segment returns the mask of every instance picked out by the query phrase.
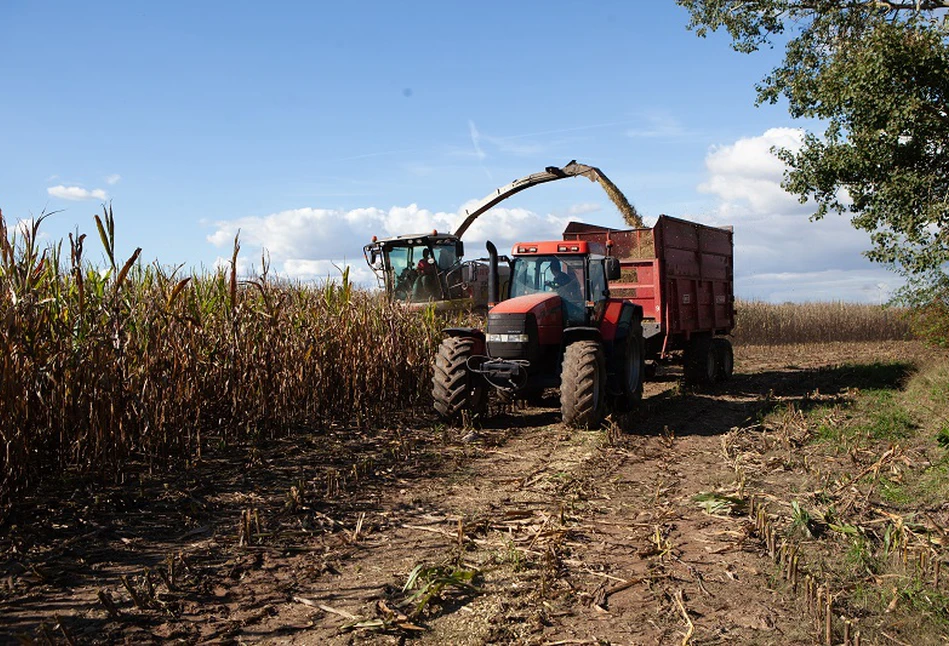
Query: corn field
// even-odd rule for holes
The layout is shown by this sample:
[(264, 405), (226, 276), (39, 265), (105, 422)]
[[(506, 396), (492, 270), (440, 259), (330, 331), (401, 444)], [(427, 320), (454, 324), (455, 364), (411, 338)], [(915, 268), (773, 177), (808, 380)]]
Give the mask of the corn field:
[(430, 361), (440, 325), (433, 315), (411, 313), (389, 305), (378, 295), (353, 288), (347, 277), (315, 287), (273, 281), (264, 275), (254, 280), (239, 281), (235, 270), (239, 246), (236, 240), (230, 268), (189, 277), (138, 261), (140, 249), (126, 260), (115, 258), (114, 220), (110, 208), (95, 221), (108, 266), (103, 270), (84, 259), (85, 235), (70, 236), (65, 254), (62, 244), (40, 248), (37, 241), (43, 216), (25, 228), (8, 228), (0, 213), (0, 519), (21, 492), (68, 472), (123, 478), (132, 463), (139, 469), (160, 469), (198, 459), (209, 445), (217, 447), (338, 422), (366, 424), (392, 411), (417, 404), (429, 391)]
[[(329, 424), (368, 425), (389, 413), (426, 402), (430, 388), (430, 364), (443, 322), (432, 313), (416, 313), (392, 306), (379, 294), (354, 288), (345, 272), (339, 280), (312, 287), (268, 278), (266, 267), (256, 280), (239, 280), (236, 271), (239, 246), (237, 239), (229, 268), (192, 276), (139, 261), (140, 249), (127, 259), (115, 258), (114, 218), (109, 207), (96, 221), (96, 232), (105, 254), (105, 268), (85, 260), (86, 235), (70, 236), (64, 253), (63, 243), (39, 247), (38, 238), (43, 216), (26, 226), (8, 227), (0, 213), (0, 520), (20, 493), (70, 472), (123, 480), (132, 470), (159, 470), (196, 461), (208, 447), (223, 447), (306, 429), (309, 433)], [(739, 302), (735, 340), (739, 345), (906, 338), (908, 325), (897, 310), (840, 303), (791, 305)]]
[(910, 324), (905, 310), (877, 305), (836, 302), (827, 302), (771, 304), (758, 301), (737, 301), (736, 306), (736, 327), (734, 331), (734, 341), (736, 345), (777, 345), (799, 343), (820, 343), (842, 341), (867, 341), (911, 339)]

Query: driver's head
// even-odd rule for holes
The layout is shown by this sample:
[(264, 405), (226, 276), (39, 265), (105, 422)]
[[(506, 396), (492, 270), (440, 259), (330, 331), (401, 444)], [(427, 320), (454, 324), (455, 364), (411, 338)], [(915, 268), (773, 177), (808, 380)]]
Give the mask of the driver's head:
[(559, 274), (563, 273), (563, 270), (560, 261), (555, 259), (550, 262), (550, 270), (555, 274)]
[(432, 254), (431, 250), (427, 248), (425, 248), (422, 253), (423, 259), (427, 259), (431, 258)]

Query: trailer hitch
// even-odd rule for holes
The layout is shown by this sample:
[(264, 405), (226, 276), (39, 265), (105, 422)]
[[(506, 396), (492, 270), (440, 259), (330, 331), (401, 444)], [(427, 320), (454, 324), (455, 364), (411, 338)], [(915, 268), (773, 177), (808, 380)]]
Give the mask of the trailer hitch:
[(516, 391), (522, 389), (527, 383), (529, 377), (528, 370), (530, 362), (526, 360), (515, 360), (493, 359), (489, 357), (476, 355), (469, 358), (467, 362), (467, 367), (470, 372), (481, 375), (494, 388), (505, 391)]

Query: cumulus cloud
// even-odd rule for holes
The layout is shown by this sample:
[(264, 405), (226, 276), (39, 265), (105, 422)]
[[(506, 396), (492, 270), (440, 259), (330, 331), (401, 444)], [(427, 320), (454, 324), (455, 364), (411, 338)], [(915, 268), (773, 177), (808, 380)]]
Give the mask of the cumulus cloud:
[(47, 191), (50, 196), (62, 199), (74, 201), (79, 201), (95, 199), (104, 200), (108, 200), (108, 195), (103, 189), (96, 189), (90, 190), (76, 186), (70, 186), (59, 185), (47, 188)]
[[(342, 268), (349, 265), (352, 279), (363, 284), (375, 284), (374, 276), (364, 262), (362, 248), (375, 235), (381, 238), (430, 231), (453, 232), (466, 216), (465, 208), (470, 208), (478, 202), (473, 200), (456, 213), (430, 211), (413, 204), (382, 209), (374, 207), (345, 210), (323, 209), (310, 207), (283, 211), (263, 216), (250, 216), (214, 222), (215, 229), (206, 239), (218, 248), (230, 248), (239, 230), (243, 257), (258, 257), (260, 249), (266, 249), (271, 255), (271, 267), (283, 276), (306, 279), (339, 276)], [(484, 242), (489, 239), (503, 252), (519, 240), (532, 239), (559, 238), (565, 225), (571, 218), (548, 214), (542, 215), (526, 209), (495, 208), (479, 217), (465, 234), (466, 257), (474, 258), (485, 255)]]
[(797, 129), (785, 128), (774, 128), (757, 137), (743, 138), (733, 144), (713, 147), (706, 158), (706, 167), (709, 173), (709, 179), (699, 185), (699, 191), (716, 195), (722, 199), (723, 205), (733, 209), (743, 205), (749, 207), (753, 213), (762, 214), (807, 212), (809, 208), (800, 204), (796, 197), (785, 192), (780, 185), (786, 166), (772, 151), (774, 146), (798, 150), (803, 142), (803, 132)]
[(705, 158), (708, 178), (697, 188), (719, 199), (715, 211), (700, 219), (711, 224), (734, 226), (736, 290), (739, 296), (760, 298), (774, 302), (836, 299), (870, 302), (878, 301), (881, 293), (890, 294), (899, 284), (899, 280), (880, 266), (872, 264), (860, 254), (871, 245), (867, 234), (854, 229), (847, 218), (833, 215), (819, 221), (810, 222), (809, 217), (815, 209), (813, 204), (801, 204), (796, 196), (786, 193), (780, 186), (785, 170), (784, 164), (771, 152), (773, 147), (799, 149), (803, 140), (803, 132), (797, 129), (773, 128), (759, 136), (740, 139), (732, 144), (713, 147)]

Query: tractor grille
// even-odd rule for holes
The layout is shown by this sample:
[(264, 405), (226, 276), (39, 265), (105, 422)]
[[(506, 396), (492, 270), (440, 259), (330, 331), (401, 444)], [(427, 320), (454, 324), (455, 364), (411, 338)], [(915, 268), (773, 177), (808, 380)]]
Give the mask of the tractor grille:
[(536, 357), (538, 344), (538, 334), (536, 320), (533, 314), (509, 313), (503, 313), (493, 314), (489, 313), (487, 325), (487, 351), (489, 356), (494, 358), (531, 360)]

